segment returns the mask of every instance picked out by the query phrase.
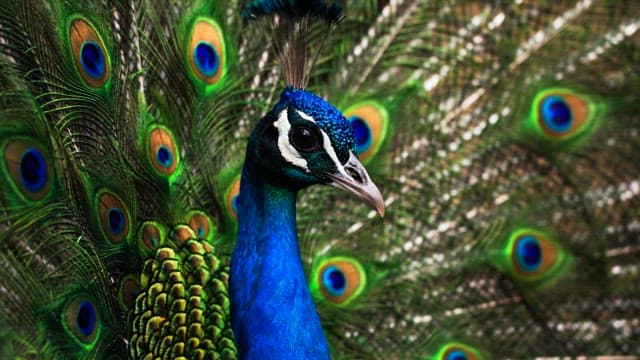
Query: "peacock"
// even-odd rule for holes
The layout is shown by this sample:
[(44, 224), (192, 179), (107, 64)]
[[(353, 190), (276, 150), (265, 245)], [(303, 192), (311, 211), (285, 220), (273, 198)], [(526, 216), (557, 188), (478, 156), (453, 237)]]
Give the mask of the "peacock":
[(3, 0), (0, 9), (0, 359), (126, 359), (421, 359), (472, 360), (617, 356), (640, 357), (640, 28), (640, 6), (633, 1), (517, 1), (395, 0), (332, 1), (261, 0), (243, 1), (101, 0)]

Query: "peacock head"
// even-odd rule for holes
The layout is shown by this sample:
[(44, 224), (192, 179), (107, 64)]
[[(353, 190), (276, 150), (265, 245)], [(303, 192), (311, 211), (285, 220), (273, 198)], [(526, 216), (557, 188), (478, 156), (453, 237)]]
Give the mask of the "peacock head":
[(340, 188), (356, 195), (376, 210), (381, 216), (385, 215), (383, 199), (377, 187), (371, 180), (366, 170), (355, 154), (354, 135), (350, 124), (341, 112), (325, 100), (307, 91), (288, 86), (283, 92), (279, 101), (269, 113), (258, 124), (251, 136), (247, 159), (260, 169), (268, 183), (296, 190), (315, 184), (327, 184)]

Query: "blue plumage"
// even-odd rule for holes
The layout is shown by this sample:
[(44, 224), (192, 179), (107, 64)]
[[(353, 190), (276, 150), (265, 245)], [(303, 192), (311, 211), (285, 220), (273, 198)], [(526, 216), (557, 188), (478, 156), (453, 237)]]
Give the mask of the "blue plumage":
[(332, 105), (323, 99), (308, 91), (287, 87), (282, 93), (279, 106), (285, 106), (291, 104), (296, 108), (315, 119), (316, 123), (327, 133), (332, 140), (337, 152), (344, 153), (355, 150), (353, 134), (351, 126), (342, 113)]
[(234, 333), (240, 358), (247, 359), (261, 359), (266, 354), (278, 354), (284, 359), (322, 359), (330, 356), (307, 284), (300, 259), (296, 229), (295, 212), (296, 190), (271, 186), (251, 166), (245, 166), (242, 176), (241, 191), (238, 203), (239, 232), (231, 264), (230, 283), (231, 314)]
[[(378, 193), (377, 202), (382, 202), (376, 187), (367, 181), (369, 176), (353, 154), (354, 145), (353, 132), (349, 123), (340, 112), (326, 101), (307, 91), (287, 87), (272, 111), (263, 118), (253, 132), (248, 144), (241, 180), (240, 193), (237, 205), (238, 223), (238, 235), (231, 263), (230, 280), (231, 318), (240, 358), (247, 359), (263, 358), (265, 354), (279, 354), (280, 358), (305, 359), (325, 359), (329, 357), (329, 351), (302, 266), (296, 230), (295, 204), (298, 190), (305, 186), (333, 181), (343, 184), (338, 186), (365, 198), (373, 192)], [(333, 279), (338, 291), (344, 291), (344, 276), (340, 285), (340, 279)], [(348, 166), (351, 172), (344, 170)]]

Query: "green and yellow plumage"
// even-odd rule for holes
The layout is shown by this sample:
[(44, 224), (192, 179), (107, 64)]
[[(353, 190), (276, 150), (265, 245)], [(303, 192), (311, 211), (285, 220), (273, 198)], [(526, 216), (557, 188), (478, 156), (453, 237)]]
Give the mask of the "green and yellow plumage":
[[(308, 89), (331, 102), (353, 121), (362, 120), (360, 158), (383, 193), (387, 211), (384, 219), (340, 193), (319, 187), (303, 191), (298, 202), (298, 231), (303, 265), (333, 358), (474, 359), (618, 355), (639, 356), (638, 301), (640, 194), (640, 112), (637, 106), (640, 89), (640, 9), (633, 1), (475, 2), (403, 1), (344, 2), (344, 18), (327, 37), (324, 27), (310, 24), (307, 36), (318, 56), (308, 78)], [(273, 106), (285, 85), (273, 47), (279, 38), (260, 23), (250, 25), (241, 17), (245, 2), (85, 1), (2, 1), (0, 16), (0, 358), (236, 358), (238, 353), (230, 326), (229, 261), (238, 229), (236, 204), (245, 146), (253, 125)]]

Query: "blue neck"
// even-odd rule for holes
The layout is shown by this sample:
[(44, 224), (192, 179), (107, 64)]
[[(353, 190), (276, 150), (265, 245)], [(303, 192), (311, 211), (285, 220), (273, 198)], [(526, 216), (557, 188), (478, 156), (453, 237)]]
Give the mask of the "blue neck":
[(249, 162), (245, 161), (237, 208), (239, 230), (236, 245), (232, 256), (230, 278), (231, 320), (240, 359), (262, 359), (269, 358), (292, 359), (329, 359), (329, 352), (303, 270), (299, 252), (296, 230), (295, 207), (297, 191), (271, 185), (265, 182)]

